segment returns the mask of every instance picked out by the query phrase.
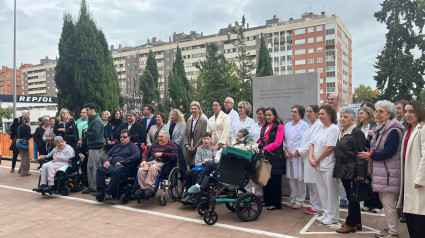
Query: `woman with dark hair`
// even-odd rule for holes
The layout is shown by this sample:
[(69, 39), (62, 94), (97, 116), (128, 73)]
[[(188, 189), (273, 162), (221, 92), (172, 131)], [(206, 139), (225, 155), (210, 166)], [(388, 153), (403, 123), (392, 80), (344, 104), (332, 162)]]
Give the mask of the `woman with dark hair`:
[(147, 147), (150, 147), (153, 143), (157, 142), (158, 137), (159, 133), (166, 123), (166, 116), (164, 113), (161, 112), (157, 113), (155, 117), (157, 123), (151, 126), (147, 135), (146, 144)]
[(223, 103), (219, 100), (213, 100), (212, 107), (214, 114), (213, 116), (209, 118), (207, 126), (207, 132), (211, 132), (212, 137), (213, 152), (219, 149), (225, 145), (231, 145), (230, 137), (231, 129), (231, 122), (229, 117), (224, 111), (224, 107)]
[(282, 176), (285, 172), (285, 158), (282, 146), (284, 135), (284, 127), (281, 123), (281, 120), (278, 115), (276, 111), (273, 107), (268, 107), (265, 111), (266, 124), (262, 128), (260, 135), (260, 147), (263, 147), (264, 151), (262, 151), (269, 162), (272, 166), (271, 177), (266, 186), (263, 187), (264, 193), (264, 198), (265, 206), (268, 206), (267, 210), (272, 210), (281, 209), (282, 187)]
[(333, 171), (335, 164), (335, 160), (334, 149), (337, 142), (339, 131), (337, 124), (337, 114), (334, 106), (328, 104), (326, 105), (322, 105), (319, 109), (319, 118), (322, 124), (314, 137), (311, 141), (309, 156), (309, 161), (312, 167), (316, 168), (315, 178), (319, 196), (321, 203), (323, 214), (316, 219), (325, 225), (336, 224), (339, 218), (339, 205), (338, 184), (337, 179), (333, 178)]
[[(30, 125), (30, 120), (29, 116), (24, 116), (22, 119), (22, 124), (18, 127), (18, 131), (17, 144), (23, 139), (29, 140), (32, 137)], [(29, 149), (25, 150), (26, 149), (19, 149), (20, 154), (21, 158), (21, 164), (18, 173), (20, 173), (22, 177), (31, 175), (31, 173), (29, 173), (30, 165), (30, 160)]]
[(17, 132), (19, 125), (19, 118), (15, 118), (13, 121), (13, 122), (10, 129), (11, 133), (10, 134), (10, 138), (12, 141), (12, 143), (9, 149), (13, 151), (12, 163), (12, 167), (10, 173), (14, 173), (14, 171), (16, 164), (17, 158), (19, 154), (19, 150), (16, 148)]
[(257, 143), (260, 138), (260, 135), (261, 129), (265, 124), (266, 123), (265, 118), (265, 108), (263, 107), (261, 107), (256, 110), (257, 122), (250, 128), (249, 133), (250, 134), (251, 134), (253, 140)]
[(291, 189), (290, 198), (290, 202), (286, 204), (287, 207), (291, 207), (295, 209), (302, 208), (304, 204), (304, 202), (306, 195), (306, 188), (305, 184), (303, 180), (303, 169), (300, 156), (294, 155), (295, 151), (300, 145), (302, 137), (304, 133), (308, 127), (308, 124), (303, 120), (305, 112), (305, 107), (298, 105), (294, 105), (291, 110), (292, 121), (287, 123), (285, 126), (285, 142), (284, 151), (286, 159), (286, 176), (289, 180), (289, 184)]
[(425, 144), (425, 107), (419, 101), (413, 100), (407, 103), (404, 108), (404, 117), (406, 124), (406, 131), (402, 142), (401, 155), (401, 175), (402, 181), (400, 189), (400, 194), (398, 200), (398, 207), (403, 209), (405, 216), (409, 234), (411, 238), (422, 237), (425, 233), (425, 206), (424, 208), (425, 200)]
[(376, 111), (375, 105), (371, 102), (367, 101), (365, 101), (361, 103), (360, 108), (365, 107), (369, 107), (374, 111)]
[(124, 123), (122, 115), (120, 111), (118, 110), (113, 110), (111, 116), (110, 116), (107, 124), (105, 127), (105, 132), (104, 130), (105, 135), (105, 139), (106, 143), (105, 148), (106, 154), (117, 142), (118, 138), (114, 138), (114, 134), (118, 134), (119, 132), (118, 131), (122, 124)]

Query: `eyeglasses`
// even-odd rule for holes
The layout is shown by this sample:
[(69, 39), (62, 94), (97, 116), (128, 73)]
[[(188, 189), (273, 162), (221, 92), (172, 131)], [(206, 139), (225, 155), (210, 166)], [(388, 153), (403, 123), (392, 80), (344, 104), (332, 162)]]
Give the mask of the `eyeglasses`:
[(238, 109), (244, 109), (244, 107), (238, 107)]
[(127, 139), (129, 137), (127, 136), (120, 136), (121, 139)]

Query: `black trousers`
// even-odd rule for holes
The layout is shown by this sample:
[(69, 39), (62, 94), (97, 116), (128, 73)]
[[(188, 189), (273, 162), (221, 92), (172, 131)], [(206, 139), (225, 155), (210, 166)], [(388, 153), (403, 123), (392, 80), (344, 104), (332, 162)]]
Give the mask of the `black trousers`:
[(185, 172), (184, 171), (184, 175), (186, 188), (188, 190), (191, 186), (196, 184), (198, 176), (202, 171), (198, 170), (196, 171), (190, 170)]
[(346, 192), (346, 195), (349, 202), (348, 207), (348, 216), (347, 216), (345, 224), (349, 225), (350, 226), (354, 226), (357, 224), (361, 224), (361, 218), (360, 203), (358, 202), (352, 202), (350, 198), (351, 191), (350, 184), (352, 180), (349, 180), (341, 179), (343, 185)]
[(19, 156), (19, 151), (16, 147), (13, 151), (12, 164), (12, 169), (14, 169), (16, 165), (18, 154)]
[(406, 220), (408, 230), (410, 238), (421, 238), (425, 237), (425, 215), (421, 215), (408, 213), (404, 213)]
[(280, 175), (271, 175), (271, 179), (268, 181), (267, 185), (263, 187), (264, 197), (265, 206), (273, 206), (279, 209), (281, 209), (282, 205), (282, 200), (281, 202), (282, 196), (282, 174), (278, 174)]

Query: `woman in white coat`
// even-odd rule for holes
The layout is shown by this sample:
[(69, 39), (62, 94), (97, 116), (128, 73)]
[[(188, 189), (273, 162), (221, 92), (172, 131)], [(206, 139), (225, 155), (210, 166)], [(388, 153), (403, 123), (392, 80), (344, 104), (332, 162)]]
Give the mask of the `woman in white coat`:
[(413, 100), (404, 105), (404, 116), (406, 124), (406, 129), (402, 143), (401, 154), (401, 167), (402, 179), (398, 204), (398, 207), (403, 208), (410, 237), (423, 237), (425, 233), (425, 186), (425, 108), (420, 102)]
[(319, 213), (322, 210), (320, 200), (317, 189), (315, 179), (315, 169), (310, 165), (309, 158), (310, 141), (312, 137), (316, 134), (318, 130), (323, 124), (318, 119), (318, 115), (319, 109), (318, 105), (311, 105), (306, 109), (307, 117), (310, 122), (307, 129), (304, 133), (299, 146), (294, 152), (294, 156), (301, 156), (301, 166), (303, 170), (303, 178), (307, 188), (309, 192), (310, 203), (310, 207), (308, 207), (304, 210), (306, 214), (315, 215)]
[(224, 145), (231, 145), (230, 137), (231, 127), (231, 123), (230, 119), (227, 114), (223, 110), (223, 104), (220, 100), (216, 100), (212, 103), (214, 115), (209, 118), (207, 126), (207, 132), (211, 132), (212, 137), (213, 152), (219, 149)]
[(238, 103), (238, 110), (239, 118), (235, 119), (230, 123), (232, 124), (231, 131), (231, 141), (234, 141), (236, 138), (239, 130), (244, 128), (250, 131), (250, 127), (251, 128), (255, 125), (255, 121), (251, 118), (248, 115), (252, 112), (252, 108), (249, 102), (245, 101), (242, 101)]
[(284, 152), (287, 159), (286, 162), (286, 175), (289, 180), (289, 184), (291, 189), (290, 202), (286, 204), (287, 207), (291, 207), (295, 209), (301, 208), (303, 207), (306, 194), (306, 190), (305, 185), (303, 178), (303, 168), (301, 165), (301, 157), (293, 154), (299, 146), (301, 142), (302, 137), (304, 133), (308, 127), (308, 124), (303, 120), (305, 112), (305, 107), (298, 105), (292, 106), (291, 113), (292, 121), (287, 123), (284, 128), (285, 140)]
[(170, 136), (170, 140), (172, 141), (182, 148), (183, 148), (184, 139), (186, 128), (186, 124), (183, 115), (180, 110), (176, 109), (172, 109), (170, 113), (169, 120), (169, 121), (165, 127)]

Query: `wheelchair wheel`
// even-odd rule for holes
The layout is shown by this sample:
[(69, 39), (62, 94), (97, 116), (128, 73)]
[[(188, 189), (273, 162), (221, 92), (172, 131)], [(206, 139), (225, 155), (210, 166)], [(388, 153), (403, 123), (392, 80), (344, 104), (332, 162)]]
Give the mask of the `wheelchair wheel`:
[(120, 198), (121, 205), (122, 204), (127, 204), (129, 200), (128, 195), (125, 193), (123, 193)]
[(68, 196), (70, 193), (70, 188), (67, 186), (65, 186), (62, 190), (62, 195), (64, 196)]
[(96, 197), (96, 200), (99, 202), (103, 202), (105, 198), (104, 194), (103, 196), (100, 196)]
[(226, 209), (227, 207), (230, 211), (235, 212), (235, 203), (231, 202), (225, 202)]
[(182, 197), (183, 192), (184, 188), (183, 183), (183, 174), (181, 170), (177, 167), (175, 167), (170, 173), (168, 181), (168, 194), (172, 201), (177, 201), (181, 199)]
[(158, 202), (160, 206), (166, 206), (167, 202), (167, 197), (166, 199), (165, 193), (159, 197), (158, 198)]
[(204, 222), (208, 225), (213, 225), (217, 222), (218, 218), (218, 214), (215, 211), (211, 210), (209, 211), (207, 211), (204, 215)]
[(204, 216), (205, 214), (209, 209), (209, 205), (206, 201), (202, 201), (204, 202), (199, 203), (197, 207), (198, 214), (201, 216)]
[(256, 195), (252, 193), (244, 193), (238, 198), (236, 203), (235, 208), (236, 213), (241, 220), (246, 221), (253, 221), (257, 219), (260, 215), (262, 211), (262, 203), (259, 197)]

